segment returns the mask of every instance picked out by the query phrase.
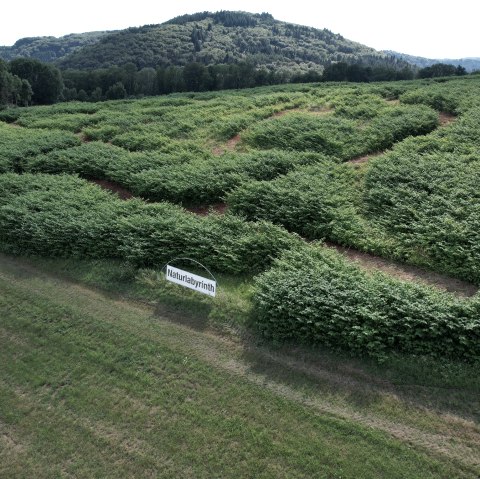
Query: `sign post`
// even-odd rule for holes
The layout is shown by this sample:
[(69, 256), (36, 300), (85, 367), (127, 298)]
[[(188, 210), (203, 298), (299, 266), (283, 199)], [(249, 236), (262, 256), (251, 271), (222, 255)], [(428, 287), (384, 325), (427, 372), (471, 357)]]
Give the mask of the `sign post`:
[(216, 281), (202, 277), (184, 270), (179, 269), (169, 265), (167, 265), (166, 274), (166, 279), (172, 282), (194, 290), (207, 295), (214, 297), (216, 296)]

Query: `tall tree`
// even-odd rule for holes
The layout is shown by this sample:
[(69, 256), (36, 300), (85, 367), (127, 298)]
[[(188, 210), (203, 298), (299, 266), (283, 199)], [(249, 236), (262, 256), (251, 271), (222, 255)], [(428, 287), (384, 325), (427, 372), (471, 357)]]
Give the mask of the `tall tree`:
[(63, 82), (60, 71), (54, 65), (43, 63), (35, 59), (23, 58), (18, 58), (10, 62), (10, 72), (19, 77), (28, 81), (33, 91), (32, 101), (36, 104), (51, 104), (57, 102), (63, 90)]
[(21, 81), (21, 85), (19, 95), (19, 100), (22, 106), (28, 106), (30, 103), (33, 95), (33, 91), (31, 86), (27, 79), (22, 79)]
[(126, 98), (127, 94), (127, 92), (122, 82), (118, 82), (113, 85), (109, 87), (106, 93), (106, 97), (111, 100), (120, 99)]
[(187, 90), (192, 91), (197, 91), (206, 90), (205, 85), (207, 82), (207, 77), (209, 74), (207, 68), (201, 63), (194, 62), (186, 65), (183, 69), (183, 76), (185, 84)]
[(135, 94), (152, 95), (157, 94), (157, 73), (155, 69), (151, 68), (143, 68), (136, 74), (135, 89)]

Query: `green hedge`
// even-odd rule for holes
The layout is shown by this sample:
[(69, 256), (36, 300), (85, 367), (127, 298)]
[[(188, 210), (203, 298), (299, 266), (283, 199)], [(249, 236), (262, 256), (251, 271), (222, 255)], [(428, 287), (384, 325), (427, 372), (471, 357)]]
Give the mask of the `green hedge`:
[(399, 281), (381, 273), (371, 274), (348, 262), (338, 253), (320, 246), (307, 246), (287, 252), (281, 259), (276, 261), (271, 269), (257, 277), (255, 284), (254, 303), (254, 325), (265, 337), (279, 342), (290, 341), (325, 345), (331, 348), (349, 351), (357, 355), (368, 355), (379, 359), (390, 353), (403, 353), (474, 361), (480, 359), (480, 298), (461, 300), (423, 285)]
[(284, 230), (269, 223), (247, 223), (239, 218), (230, 215), (201, 217), (188, 213), (180, 207), (167, 203), (147, 204), (139, 200), (121, 201), (114, 195), (77, 177), (66, 175), (0, 174), (0, 190), (4, 193), (0, 200), (0, 243), (4, 250), (14, 253), (50, 256), (113, 257), (126, 259), (137, 265), (159, 267), (175, 256), (187, 256), (198, 260), (214, 270), (231, 273), (254, 273), (264, 270), (271, 262), (273, 258), (300, 241)]
[(228, 192), (244, 183), (253, 179), (264, 180), (270, 180), (291, 170), (300, 165), (306, 165), (326, 161), (322, 154), (292, 152), (272, 151), (239, 154), (227, 153), (221, 156), (194, 160), (186, 164), (180, 162), (161, 168), (146, 170), (132, 176), (131, 182), (133, 191), (140, 196), (155, 200), (167, 200), (173, 202), (187, 204), (196, 204), (209, 203), (221, 201)]
[[(243, 135), (244, 142), (252, 146), (265, 149), (274, 148), (290, 150), (319, 152), (345, 159), (349, 159), (364, 154), (388, 148), (405, 138), (409, 136), (425, 134), (435, 129), (438, 124), (438, 114), (429, 107), (421, 105), (412, 106), (408, 105), (401, 105), (392, 107), (378, 107), (376, 114), (368, 109), (356, 111), (341, 107), (338, 115), (323, 115), (319, 116), (307, 113), (293, 113), (277, 118), (270, 119), (256, 124)], [(356, 115), (368, 121), (349, 119)]]
[(227, 202), (231, 211), (252, 220), (264, 220), (273, 222), (310, 239), (325, 239), (406, 262), (423, 266), (480, 284), (480, 209), (480, 171), (479, 150), (480, 108), (472, 108), (450, 125), (423, 137), (408, 138), (383, 155), (370, 159), (365, 167), (358, 169), (349, 164), (322, 164), (297, 168), (293, 171), (272, 181), (246, 182), (227, 196)]
[(431, 154), (390, 155), (375, 163), (367, 175), (365, 197), (368, 210), (375, 223), (385, 229), (410, 251), (410, 260), (427, 265), (455, 276), (480, 284), (480, 161), (478, 155), (468, 155), (429, 153)]
[(23, 171), (28, 158), (54, 150), (59, 150), (71, 147), (80, 144), (80, 139), (71, 133), (55, 130), (36, 130), (26, 129), (0, 123), (0, 173), (11, 171)]
[(227, 196), (227, 203), (231, 212), (241, 215), (251, 221), (264, 220), (282, 225), (290, 231), (295, 232), (309, 239), (327, 239), (343, 244), (358, 243), (365, 235), (365, 225), (358, 216), (355, 205), (359, 191), (356, 184), (357, 178), (355, 170), (348, 165), (325, 161), (316, 165), (299, 168), (272, 181), (252, 181), (244, 184)]

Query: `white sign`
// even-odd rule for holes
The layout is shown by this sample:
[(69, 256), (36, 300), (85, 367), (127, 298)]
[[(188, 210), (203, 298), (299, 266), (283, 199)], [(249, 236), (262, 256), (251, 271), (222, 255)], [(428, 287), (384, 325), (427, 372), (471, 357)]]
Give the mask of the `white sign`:
[(216, 293), (216, 281), (211, 280), (186, 271), (167, 265), (166, 274), (166, 279), (169, 281), (208, 295), (215, 297)]

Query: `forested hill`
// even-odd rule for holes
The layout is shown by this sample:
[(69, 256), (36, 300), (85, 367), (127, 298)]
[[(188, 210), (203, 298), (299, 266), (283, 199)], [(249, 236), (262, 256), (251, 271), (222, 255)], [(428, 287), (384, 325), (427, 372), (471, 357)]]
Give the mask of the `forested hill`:
[(137, 68), (152, 67), (182, 66), (194, 62), (206, 65), (233, 63), (249, 60), (257, 67), (265, 67), (271, 70), (302, 73), (310, 69), (322, 70), (322, 66), (334, 62), (361, 63), (368, 65), (403, 67), (407, 63), (392, 56), (346, 39), (329, 31), (277, 21), (269, 14), (256, 14), (223, 11), (215, 13), (206, 12), (178, 17), (163, 24), (131, 28), (104, 36), (97, 43), (85, 47), (57, 62), (61, 68), (84, 69), (97, 69), (133, 63)]
[(439, 63), (456, 66), (460, 65), (462, 67), (468, 72), (480, 70), (480, 57), (465, 58), (455, 59), (432, 59), (416, 56), (400, 53), (393, 51), (384, 51), (385, 55), (394, 56), (400, 59), (417, 66), (421, 68), (429, 67), (435, 64)]
[(52, 36), (30, 37), (19, 39), (13, 46), (0, 46), (0, 58), (8, 61), (20, 57), (33, 58), (45, 62), (54, 62), (88, 45), (95, 44), (103, 37), (111, 32), (92, 32), (66, 35), (58, 38)]

